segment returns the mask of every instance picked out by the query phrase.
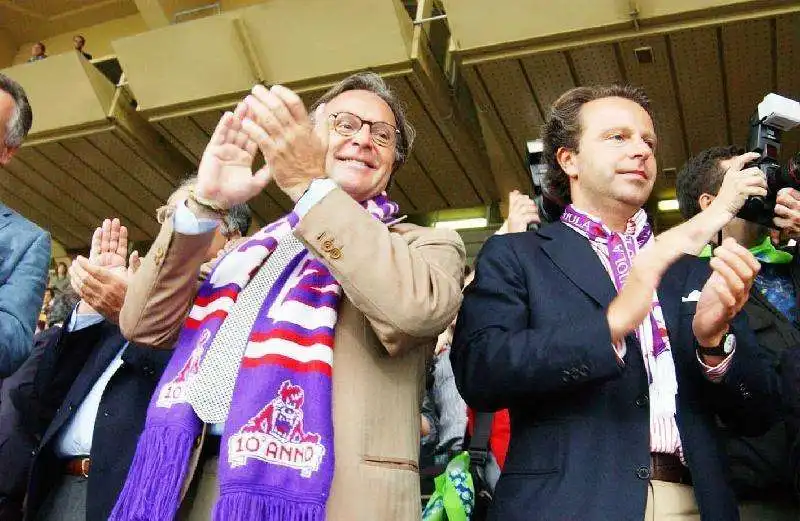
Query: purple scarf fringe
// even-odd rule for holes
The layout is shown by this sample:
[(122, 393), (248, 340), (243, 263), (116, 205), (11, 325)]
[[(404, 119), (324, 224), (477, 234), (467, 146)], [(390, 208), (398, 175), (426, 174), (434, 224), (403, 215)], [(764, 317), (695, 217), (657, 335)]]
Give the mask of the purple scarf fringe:
[(153, 426), (145, 429), (141, 435), (126, 483), (110, 516), (108, 521), (174, 521), (180, 502), (180, 497), (196, 437), (185, 429), (178, 426)]
[(221, 494), (214, 510), (213, 521), (325, 521), (325, 511), (324, 504), (303, 502), (286, 495), (255, 493), (251, 490), (243, 491), (228, 492)]

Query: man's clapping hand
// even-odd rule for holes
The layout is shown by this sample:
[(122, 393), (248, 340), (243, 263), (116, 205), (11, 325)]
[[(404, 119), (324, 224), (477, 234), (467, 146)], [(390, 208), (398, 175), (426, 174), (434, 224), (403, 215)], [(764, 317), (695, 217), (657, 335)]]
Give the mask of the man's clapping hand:
[(121, 225), (119, 219), (106, 219), (101, 227), (97, 228), (93, 235), (89, 258), (78, 256), (72, 263), (69, 270), (71, 286), (82, 299), (77, 309), (79, 314), (97, 312), (113, 323), (118, 323), (120, 313), (124, 300), (129, 280), (141, 264), (137, 250), (131, 253), (126, 266), (126, 259), (128, 248), (128, 232), (126, 227)]

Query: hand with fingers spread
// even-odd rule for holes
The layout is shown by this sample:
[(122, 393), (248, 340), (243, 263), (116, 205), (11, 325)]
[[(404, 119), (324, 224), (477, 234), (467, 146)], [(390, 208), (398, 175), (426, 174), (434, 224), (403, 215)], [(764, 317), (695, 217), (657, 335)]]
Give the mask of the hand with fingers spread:
[(759, 157), (758, 153), (746, 153), (732, 159), (729, 168), (726, 172), (721, 186), (716, 197), (709, 208), (724, 215), (729, 219), (733, 218), (739, 211), (749, 196), (767, 196), (767, 185), (764, 173), (757, 167), (745, 168), (745, 165)]
[(69, 269), (71, 285), (81, 299), (78, 309), (79, 314), (98, 312), (111, 322), (118, 323), (119, 313), (123, 304), (129, 280), (141, 264), (137, 250), (131, 253), (126, 267), (126, 258), (128, 247), (127, 228), (121, 225), (118, 219), (106, 219), (101, 227), (97, 228), (93, 235), (89, 258), (78, 256), (73, 262)]
[(126, 227), (121, 225), (119, 218), (105, 219), (101, 226), (96, 229), (93, 235), (90, 250), (90, 261), (99, 266), (111, 269), (124, 269), (126, 265), (126, 258), (128, 247), (128, 231)]
[(541, 222), (535, 202), (526, 194), (521, 193), (517, 190), (513, 190), (509, 195), (509, 206), (508, 217), (506, 221), (507, 229), (507, 233), (512, 233), (523, 232), (527, 230), (529, 224), (533, 223), (538, 224)]
[(265, 166), (254, 173), (252, 167), (258, 148), (255, 142), (251, 140), (243, 128), (243, 121), (248, 111), (247, 106), (243, 103), (239, 103), (234, 112), (226, 112), (220, 120), (203, 154), (198, 169), (196, 194), (201, 198), (214, 203), (221, 208), (226, 209), (249, 200), (258, 195), (266, 186), (270, 180), (269, 168)]
[(713, 271), (701, 292), (693, 322), (693, 332), (699, 344), (705, 347), (714, 347), (719, 345), (729, 326), (730, 322), (748, 300), (751, 286), (761, 266), (750, 252), (731, 238), (727, 238), (715, 251), (709, 265)]
[(248, 109), (243, 124), (243, 129), (252, 141), (258, 144), (270, 169), (272, 177), (281, 190), (296, 202), (302, 195), (314, 179), (325, 177), (325, 160), (328, 147), (328, 126), (324, 116), (324, 105), (320, 105), (315, 112), (313, 121), (309, 116), (301, 99), (296, 93), (278, 84), (269, 89), (257, 84), (244, 101)]

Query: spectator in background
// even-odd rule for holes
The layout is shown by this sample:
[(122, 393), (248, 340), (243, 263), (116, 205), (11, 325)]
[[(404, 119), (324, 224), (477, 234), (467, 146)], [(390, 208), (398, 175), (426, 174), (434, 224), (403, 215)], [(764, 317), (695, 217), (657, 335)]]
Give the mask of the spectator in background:
[(83, 35), (74, 35), (73, 40), (74, 48), (82, 54), (86, 60), (92, 60), (92, 55), (88, 53), (83, 50), (85, 45), (86, 41)]
[(56, 267), (56, 274), (51, 280), (50, 287), (54, 289), (56, 293), (65, 292), (70, 288), (70, 282), (67, 263), (59, 262)]
[(45, 59), (47, 57), (46, 53), (46, 49), (45, 45), (41, 42), (36, 42), (31, 49), (31, 55), (28, 60), (29, 63), (34, 62)]
[[(38, 314), (41, 309), (50, 260), (50, 235), (6, 206), (0, 205), (0, 244), (3, 250), (0, 260), (0, 271), (3, 275), (3, 283), (0, 287), (0, 378), (10, 375), (22, 364), (30, 351)], [(28, 100), (22, 87), (9, 77), (0, 73), (0, 167), (8, 164), (21, 145), (32, 125), (33, 116)]]
[(67, 290), (56, 294), (53, 299), (47, 314), (47, 327), (61, 326), (74, 308), (79, 299), (78, 294), (71, 288), (67, 288)]
[[(168, 350), (153, 350), (146, 346), (127, 342), (122, 336), (117, 325), (130, 278), (139, 266), (138, 252), (128, 253), (127, 229), (115, 219), (106, 221), (95, 233), (89, 258), (78, 257), (71, 266), (72, 287), (80, 293), (81, 300), (59, 338), (55, 338), (43, 357), (37, 378), (41, 383), (31, 409), (37, 410), (50, 404), (63, 402), (43, 436), (32, 465), (28, 504), (28, 518), (33, 519), (59, 521), (90, 521), (107, 519), (125, 479), (153, 390), (172, 352)], [(249, 225), (250, 211), (246, 205), (239, 205), (225, 217), (219, 231), (227, 240), (237, 240)], [(210, 263), (219, 253), (215, 250), (207, 250), (205, 260)], [(188, 179), (176, 193), (180, 193), (193, 185), (195, 179)], [(176, 194), (167, 203), (174, 206)]]
[[(796, 247), (790, 252), (776, 249), (772, 243), (770, 227), (736, 218), (722, 229), (722, 238), (731, 237), (744, 246), (760, 261), (761, 267), (744, 308), (761, 349), (790, 390), (785, 396), (792, 400), (800, 394), (800, 385), (791, 379), (792, 371), (782, 371), (782, 360), (786, 357), (800, 358), (800, 319), (798, 301), (800, 297), (800, 256)], [(726, 430), (725, 442), (731, 466), (731, 484), (740, 502), (740, 514), (743, 521), (795, 521), (800, 519), (800, 511), (797, 507), (790, 460), (791, 447), (800, 445), (800, 438), (795, 426), (800, 422), (800, 411), (790, 408), (782, 419), (760, 437), (742, 437)], [(739, 155), (735, 147), (712, 147), (687, 160), (677, 177), (677, 196), (681, 212), (687, 220), (707, 208), (716, 197), (726, 173)], [(800, 193), (790, 187), (778, 192), (773, 225), (789, 238), (800, 238)], [(711, 246), (700, 256), (711, 257)]]
[[(504, 408), (493, 413), (489, 439), (488, 453), (483, 476), (488, 487), (493, 492), (504, 465), (510, 442), (511, 427), (508, 409)], [(541, 221), (537, 206), (531, 197), (514, 189), (508, 196), (508, 217), (494, 235), (502, 235), (508, 233), (519, 233), (526, 232), (531, 224), (540, 224)], [(474, 432), (474, 425), (476, 416), (475, 411), (470, 408), (468, 412), (468, 427), (470, 433)], [(466, 287), (473, 278), (469, 277), (465, 285)]]

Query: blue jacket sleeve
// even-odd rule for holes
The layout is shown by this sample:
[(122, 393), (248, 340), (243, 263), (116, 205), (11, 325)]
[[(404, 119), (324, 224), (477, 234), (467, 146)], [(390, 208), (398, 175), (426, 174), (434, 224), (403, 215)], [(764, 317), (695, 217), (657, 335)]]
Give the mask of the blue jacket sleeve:
[(42, 304), (50, 256), (50, 236), (45, 233), (39, 233), (20, 257), (18, 263), (12, 270), (8, 278), (0, 287), (0, 378), (12, 374), (26, 359), (31, 349), (36, 320)]

